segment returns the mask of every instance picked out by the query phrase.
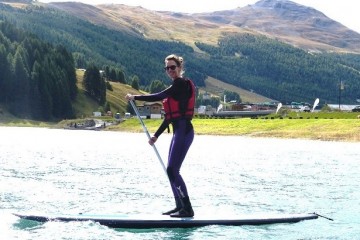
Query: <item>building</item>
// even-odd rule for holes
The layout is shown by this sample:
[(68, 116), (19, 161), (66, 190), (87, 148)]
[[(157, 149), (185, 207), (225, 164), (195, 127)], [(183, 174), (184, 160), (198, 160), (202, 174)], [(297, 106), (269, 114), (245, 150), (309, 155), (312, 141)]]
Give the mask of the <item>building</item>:
[(158, 102), (144, 102), (144, 104), (143, 105), (139, 105), (137, 106), (139, 113), (142, 118), (151, 119), (158, 118), (162, 118), (162, 117), (164, 113), (162, 108), (162, 104)]
[(358, 105), (354, 105), (340, 104), (341, 105), (337, 104), (327, 104), (327, 105), (331, 110), (335, 110), (346, 111), (351, 112), (353, 108), (354, 108)]

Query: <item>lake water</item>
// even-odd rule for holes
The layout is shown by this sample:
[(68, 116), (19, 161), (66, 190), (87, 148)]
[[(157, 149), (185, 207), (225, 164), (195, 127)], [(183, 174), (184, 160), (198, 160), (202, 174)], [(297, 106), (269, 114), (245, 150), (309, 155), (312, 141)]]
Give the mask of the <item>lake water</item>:
[[(28, 212), (71, 214), (84, 213), (113, 214), (158, 214), (173, 207), (173, 201), (167, 178), (152, 148), (147, 143), (147, 136), (143, 133), (133, 133), (8, 127), (0, 127), (0, 239), (265, 239), (360, 239), (360, 143), (332, 142), (227, 136), (196, 136), (182, 169), (182, 174), (187, 183), (188, 189), (196, 215), (209, 215), (218, 216), (255, 213), (259, 214), (282, 213), (306, 213), (315, 212), (334, 219), (334, 222), (323, 218), (291, 224), (278, 224), (262, 226), (214, 226), (186, 229), (149, 229), (145, 230), (121, 229), (112, 229), (90, 222), (72, 222), (68, 223), (52, 222), (37, 224), (30, 221), (20, 220), (11, 213)], [(171, 134), (163, 134), (156, 144), (164, 161), (166, 157)]]

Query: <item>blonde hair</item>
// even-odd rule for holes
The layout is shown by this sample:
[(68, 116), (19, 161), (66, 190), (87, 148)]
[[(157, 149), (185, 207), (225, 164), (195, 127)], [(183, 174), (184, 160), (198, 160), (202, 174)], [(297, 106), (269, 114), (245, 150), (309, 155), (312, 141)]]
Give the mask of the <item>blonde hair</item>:
[(181, 75), (184, 74), (185, 71), (183, 66), (184, 64), (184, 62), (183, 57), (179, 56), (175, 54), (172, 54), (168, 55), (165, 59), (165, 64), (168, 61), (172, 60), (175, 61), (176, 65), (182, 69), (181, 71)]

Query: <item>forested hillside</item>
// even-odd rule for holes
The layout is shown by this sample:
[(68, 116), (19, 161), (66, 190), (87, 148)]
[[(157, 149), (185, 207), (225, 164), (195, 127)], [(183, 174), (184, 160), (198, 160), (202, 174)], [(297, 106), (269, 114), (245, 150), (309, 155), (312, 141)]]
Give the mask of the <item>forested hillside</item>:
[[(347, 86), (343, 94), (347, 96), (347, 100), (351, 101), (350, 96), (353, 96), (353, 100), (360, 97), (360, 56), (353, 54), (311, 54), (305, 51), (263, 36), (258, 36), (247, 34), (229, 36), (221, 40), (218, 47), (197, 43), (198, 47), (212, 56), (212, 61), (201, 67), (207, 70), (207, 75), (214, 76), (219, 79), (226, 79), (226, 82), (235, 85), (239, 85), (247, 89), (252, 89), (270, 98), (286, 102), (297, 99), (303, 99), (310, 100), (318, 97), (327, 102), (334, 101), (338, 94), (340, 81), (346, 82)], [(218, 71), (218, 66), (221, 66), (222, 71)]]
[[(186, 63), (186, 75), (195, 80), (197, 86), (204, 86), (204, 81), (208, 75), (224, 82), (232, 84), (282, 102), (301, 101), (311, 102), (316, 98), (320, 98), (323, 103), (338, 102), (340, 80), (344, 83), (345, 88), (341, 91), (343, 103), (354, 103), (360, 96), (360, 55), (353, 54), (323, 53), (311, 53), (281, 42), (266, 37), (258, 34), (229, 34), (221, 39), (217, 46), (196, 42), (196, 46), (203, 52), (195, 52), (192, 47), (178, 41), (151, 40), (131, 34), (96, 25), (61, 11), (38, 4), (30, 4), (23, 8), (14, 8), (8, 5), (0, 3), (0, 21), (10, 22), (2, 24), (14, 32), (20, 32), (17, 28), (25, 30), (35, 35), (32, 39), (38, 38), (47, 43), (37, 43), (40, 49), (38, 58), (34, 46), (26, 44), (29, 37), (14, 40), (14, 34), (2, 29), (0, 47), (2, 51), (1, 58), (7, 60), (5, 66), (1, 60), (1, 78), (0, 83), (5, 84), (4, 79), (14, 79), (14, 73), (18, 80), (23, 72), (24, 80), (29, 86), (40, 84), (45, 88), (55, 92), (44, 94), (43, 99), (37, 101), (47, 105), (48, 113), (33, 110), (29, 113), (25, 111), (20, 114), (46, 118), (72, 116), (70, 104), (75, 95), (74, 79), (70, 68), (86, 68), (91, 65), (95, 65), (101, 69), (106, 66), (114, 67), (122, 70), (128, 83), (136, 76), (139, 80), (141, 89), (148, 89), (153, 81), (160, 80), (167, 84), (168, 80), (163, 70), (163, 58), (170, 53), (176, 53), (184, 56)], [(17, 71), (13, 62), (9, 56), (18, 56), (27, 59), (26, 71)], [(18, 87), (7, 89), (7, 96), (1, 95), (1, 100), (10, 104), (9, 98), (22, 95), (19, 91), (24, 91)], [(31, 73), (45, 72), (49, 77), (36, 79), (36, 74)], [(19, 112), (21, 104), (15, 104), (12, 108)], [(69, 94), (62, 94), (63, 89), (69, 89)], [(69, 107), (53, 107), (60, 103)], [(24, 102), (25, 97), (19, 98), (16, 102)], [(52, 61), (49, 55), (59, 57)], [(43, 70), (34, 71), (35, 66)], [(65, 72), (55, 69), (66, 68)], [(59, 100), (57, 96), (67, 98)], [(36, 93), (28, 91), (30, 95)], [(20, 50), (22, 46), (26, 51)], [(9, 23), (14, 24), (14, 29)], [(62, 111), (66, 108), (66, 114)], [(47, 50), (42, 50), (47, 46)]]
[(69, 118), (73, 117), (72, 102), (75, 99), (77, 92), (75, 72), (72, 55), (65, 48), (60, 46), (54, 47), (41, 41), (36, 37), (16, 28), (9, 23), (0, 21), (0, 87), (1, 91), (0, 98), (0, 103), (4, 104), (12, 114), (19, 117), (45, 120)]
[[(181, 43), (167, 41), (147, 40), (125, 33), (108, 29), (100, 26), (95, 25), (54, 9), (35, 5), (30, 5), (24, 9), (14, 8), (0, 3), (0, 12), (3, 18), (15, 24), (19, 27), (31, 32), (38, 36), (45, 41), (55, 44), (60, 44), (66, 47), (69, 51), (73, 52), (76, 68), (84, 68), (93, 63), (100, 67), (107, 65), (122, 68), (128, 78), (137, 75), (142, 86), (146, 86), (156, 79), (166, 81), (166, 76), (163, 72), (163, 60), (165, 56), (172, 52), (181, 53), (186, 56), (191, 56), (193, 49)], [(201, 76), (192, 70), (191, 58), (188, 58), (188, 71), (198, 84), (202, 85), (206, 75)]]

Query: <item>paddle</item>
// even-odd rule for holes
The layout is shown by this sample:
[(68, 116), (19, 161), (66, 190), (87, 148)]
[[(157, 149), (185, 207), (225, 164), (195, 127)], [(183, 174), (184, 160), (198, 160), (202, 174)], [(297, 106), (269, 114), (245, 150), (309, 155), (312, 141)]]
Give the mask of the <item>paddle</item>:
[[(149, 141), (151, 138), (151, 137), (144, 123), (136, 106), (133, 100), (129, 100), (129, 101), (131, 105), (134, 110), (135, 113), (143, 128), (143, 129), (147, 136)], [(156, 144), (152, 144), (152, 146), (165, 173), (168, 178), (168, 179), (170, 183), (178, 192), (178, 196), (182, 196), (182, 195), (178, 189), (175, 185), (171, 183), (169, 176), (168, 176), (166, 168), (158, 151), (155, 145)], [(185, 205), (180, 197), (180, 202), (183, 207)]]

